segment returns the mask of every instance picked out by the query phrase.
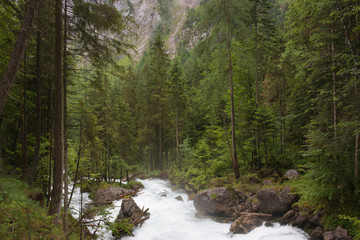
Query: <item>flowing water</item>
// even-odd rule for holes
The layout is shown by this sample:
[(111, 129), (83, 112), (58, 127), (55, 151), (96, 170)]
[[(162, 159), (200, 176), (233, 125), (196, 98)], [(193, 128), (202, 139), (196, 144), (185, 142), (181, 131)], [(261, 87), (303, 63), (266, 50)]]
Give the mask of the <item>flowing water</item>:
[[(262, 226), (245, 235), (239, 234), (229, 234), (230, 223), (224, 223), (218, 222), (206, 217), (198, 217), (192, 201), (188, 201), (188, 196), (184, 193), (180, 191), (173, 191), (167, 181), (155, 179), (150, 180), (141, 180), (145, 187), (134, 199), (139, 207), (149, 208), (150, 218), (143, 224), (141, 228), (136, 228), (134, 232), (134, 236), (123, 238), (123, 240), (305, 240), (309, 237), (302, 230), (288, 226), (282, 226), (275, 224), (271, 227)], [(121, 200), (114, 202), (115, 207), (110, 210), (110, 220), (114, 221), (120, 209), (121, 204)], [(98, 232), (103, 235), (99, 238), (106, 240), (113, 239), (111, 232), (104, 228)], [(176, 196), (181, 196), (185, 201), (175, 200)]]

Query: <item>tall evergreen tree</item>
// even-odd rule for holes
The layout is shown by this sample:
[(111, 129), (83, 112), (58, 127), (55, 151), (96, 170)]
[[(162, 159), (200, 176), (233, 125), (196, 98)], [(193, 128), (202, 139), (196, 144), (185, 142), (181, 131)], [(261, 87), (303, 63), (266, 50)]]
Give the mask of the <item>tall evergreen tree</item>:
[(63, 186), (64, 142), (64, 114), (63, 77), (63, 40), (62, 33), (63, 29), (62, 6), (62, 0), (57, 0), (55, 7), (55, 74), (54, 97), (54, 158), (53, 181), (53, 185), (50, 205), (49, 210), (49, 215), (55, 215), (55, 222), (58, 223), (61, 209), (62, 198), (63, 194)]

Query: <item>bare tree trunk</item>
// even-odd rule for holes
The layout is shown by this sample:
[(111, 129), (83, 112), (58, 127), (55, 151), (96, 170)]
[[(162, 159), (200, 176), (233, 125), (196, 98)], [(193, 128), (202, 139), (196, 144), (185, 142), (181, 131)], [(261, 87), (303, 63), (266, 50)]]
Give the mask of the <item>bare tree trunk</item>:
[(357, 132), (355, 136), (355, 183), (357, 186), (359, 179), (359, 133)]
[(63, 43), (62, 32), (62, 0), (56, 0), (55, 11), (55, 72), (54, 105), (54, 159), (53, 182), (53, 187), (49, 211), (49, 215), (56, 215), (54, 220), (57, 225), (59, 222), (59, 216), (61, 209), (62, 198), (63, 192), (62, 185), (63, 187), (63, 174), (64, 152), (64, 111), (63, 107), (64, 103), (63, 88), (63, 48), (62, 41)]
[(1, 133), (2, 119), (0, 115), (0, 171), (1, 171), (3, 167), (2, 152), (2, 142)]
[(225, 114), (223, 114), (223, 118), (224, 132), (226, 140), (228, 145), (229, 151), (231, 158), (232, 163), (233, 161), (232, 146), (229, 140), (227, 132), (227, 127), (226, 123)]
[[(37, 115), (36, 122), (36, 139), (34, 152), (33, 159), (30, 169), (29, 168), (28, 183), (30, 185), (32, 185), (36, 175), (36, 171), (39, 164), (39, 158), (41, 139), (41, 128), (42, 124), (41, 107), (41, 81), (40, 60), (41, 40), (41, 36), (39, 27), (39, 23), (40, 21), (38, 20), (37, 36), (36, 41), (36, 111)], [(39, 14), (40, 10), (39, 12), (38, 10), (38, 16)]]
[(17, 40), (10, 58), (7, 67), (3, 76), (2, 75), (2, 80), (0, 84), (0, 116), (1, 116), (6, 101), (8, 96), (9, 96), (10, 90), (15, 80), (16, 73), (20, 63), (25, 50), (26, 44), (29, 37), (33, 22), (34, 17), (39, 5), (40, 0), (30, 0), (27, 5), (27, 7), (21, 27), (17, 37)]
[(22, 125), (21, 129), (22, 149), (22, 178), (26, 181), (28, 165), (27, 152), (27, 93), (26, 95), (27, 87), (27, 81), (26, 77), (27, 73), (26, 54), (25, 52), (24, 63), (24, 71), (23, 75), (24, 75), (21, 81), (20, 88), (20, 97), (22, 105), (21, 112), (21, 117)]
[(159, 134), (158, 132), (159, 136), (159, 162), (160, 168), (162, 171), (163, 167), (163, 156), (162, 141), (162, 122), (160, 118), (159, 127)]
[[(336, 65), (335, 57), (335, 45), (333, 41), (331, 43), (332, 62), (332, 71), (333, 89), (333, 120), (334, 136), (334, 140), (335, 150), (337, 153), (337, 103), (336, 99), (337, 95), (336, 88), (336, 73), (335, 69)], [(332, 35), (334, 34), (334, 30), (332, 27), (331, 33), (332, 31)]]
[(63, 226), (66, 238), (67, 240), (68, 238), (68, 234), (67, 236), (68, 228), (68, 209), (69, 195), (68, 197), (69, 191), (69, 177), (68, 150), (67, 127), (67, 122), (68, 118), (67, 111), (67, 68), (68, 70), (67, 61), (67, 0), (65, 0), (64, 3), (64, 34), (63, 57), (64, 61), (63, 70), (63, 78), (64, 100), (63, 102), (64, 106), (64, 207)]
[(226, 14), (228, 24), (227, 35), (227, 43), (228, 65), (228, 74), (230, 83), (230, 87), (231, 109), (231, 119), (232, 141), (232, 166), (237, 180), (240, 177), (239, 168), (236, 149), (236, 139), (235, 124), (235, 120), (234, 99), (234, 93), (233, 79), (232, 64), (231, 43), (231, 35), (230, 22), (229, 4), (228, 0), (225, 1)]
[(77, 157), (77, 163), (76, 168), (75, 177), (73, 181), (73, 184), (68, 203), (68, 206), (69, 208), (72, 198), (75, 188), (75, 186), (78, 180), (79, 170), (80, 161), (81, 157), (82, 143), (82, 114), (81, 112), (80, 125), (79, 142), (78, 152)]
[[(356, 191), (358, 189), (359, 175), (359, 134), (358, 130), (359, 124), (359, 115), (358, 113), (356, 119), (357, 125), (355, 131), (356, 131), (355, 136), (355, 155), (354, 159), (355, 171), (354, 175), (355, 181), (355, 187)], [(354, 78), (355, 86), (354, 85), (355, 91), (355, 106), (357, 113), (359, 110), (359, 105), (358, 86), (357, 84), (358, 78), (356, 74), (354, 74)], [(359, 24), (359, 15), (356, 15), (355, 20), (357, 27)], [(358, 44), (359, 38), (359, 34), (357, 34), (356, 36), (357, 42), (356, 40), (356, 44)], [(359, 55), (359, 51), (357, 48), (356, 53), (357, 57)]]
[(255, 41), (254, 39), (255, 49), (255, 77), (256, 87), (256, 91), (255, 95), (256, 103), (257, 104), (259, 100), (259, 82), (258, 71), (259, 73), (258, 67), (259, 63), (258, 62), (258, 31), (257, 14), (257, 0), (255, 0), (255, 8), (254, 17), (255, 17), (254, 21)]
[(350, 36), (350, 32), (346, 23), (343, 17), (340, 2), (341, 1), (337, 0), (336, 3), (336, 7), (339, 13), (339, 17), (344, 29), (345, 38), (346, 44), (347, 44), (349, 49), (353, 56), (355, 75), (358, 78), (360, 78), (358, 71), (358, 65), (359, 67), (358, 58), (358, 52), (356, 52), (351, 41)]
[(176, 107), (176, 159), (179, 165), (179, 168), (180, 172), (182, 171), (181, 158), (180, 159), (179, 146), (179, 135), (178, 118), (178, 110)]

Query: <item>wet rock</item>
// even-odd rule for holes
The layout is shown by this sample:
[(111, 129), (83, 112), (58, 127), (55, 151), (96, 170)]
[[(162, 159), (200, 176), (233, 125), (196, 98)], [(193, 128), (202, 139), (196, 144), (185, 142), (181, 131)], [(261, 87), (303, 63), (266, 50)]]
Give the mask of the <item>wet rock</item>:
[(243, 215), (238, 218), (231, 224), (230, 228), (230, 232), (238, 234), (246, 234), (257, 227), (261, 226), (263, 224), (264, 220), (272, 217), (272, 215), (268, 214), (267, 214), (248, 213)]
[(297, 214), (299, 215), (295, 218), (293, 225), (300, 228), (304, 228), (308, 221), (307, 217), (301, 214)]
[(178, 195), (180, 196), (176, 196), (175, 199), (179, 201), (184, 201), (182, 197), (183, 196)]
[(290, 191), (290, 187), (285, 187), (283, 188), (269, 188), (263, 189), (257, 192), (256, 196), (259, 202), (258, 205), (258, 211), (260, 212), (272, 214), (278, 216), (280, 216), (290, 210), (291, 206), (298, 198), (298, 196), (294, 194)]
[(271, 222), (266, 222), (265, 225), (267, 227), (274, 227), (274, 224)]
[(348, 231), (344, 229), (339, 226), (333, 231), (330, 231), (326, 232), (323, 234), (324, 240), (349, 240), (352, 238), (348, 235)]
[(116, 222), (120, 222), (123, 219), (130, 218), (129, 223), (130, 223), (136, 226), (143, 223), (145, 220), (149, 219), (150, 214), (148, 213), (148, 209), (144, 211), (141, 209), (139, 207), (135, 202), (133, 198), (129, 197), (131, 198), (124, 198), (122, 201), (121, 208), (117, 217)]
[(195, 193), (190, 194), (188, 196), (188, 200), (193, 200), (195, 196)]
[(94, 204), (97, 206), (105, 205), (110, 204), (115, 200), (120, 199), (126, 196), (135, 196), (135, 191), (129, 190), (123, 188), (117, 187), (110, 187), (112, 188), (101, 189), (97, 190), (95, 194), (94, 200)]
[(280, 219), (280, 223), (283, 225), (286, 225), (290, 223), (293, 219), (295, 217), (296, 213), (294, 209), (289, 210), (286, 214), (282, 215), (284, 216)]
[(229, 190), (223, 186), (218, 188), (214, 188), (206, 190), (195, 195), (193, 202), (195, 207), (199, 211), (204, 212), (211, 215), (233, 216), (234, 212), (239, 211), (239, 205), (241, 206), (245, 205), (246, 198), (244, 193), (240, 191), (236, 190)]
[(259, 201), (258, 200), (256, 197), (256, 195), (249, 195), (248, 194), (247, 199), (245, 203), (245, 207), (246, 211), (251, 212), (257, 212), (258, 210)]
[(322, 240), (324, 239), (323, 234), (323, 228), (319, 226), (320, 227), (316, 227), (310, 234), (309, 240)]
[(297, 170), (291, 169), (287, 171), (284, 176), (286, 179), (291, 179), (289, 180), (294, 179), (295, 179), (299, 177), (299, 174)]
[[(139, 208), (139, 207), (131, 197), (128, 197), (123, 199), (119, 213), (114, 223), (119, 222), (126, 221), (128, 225), (128, 227), (131, 226), (138, 226), (143, 224), (143, 222), (150, 218), (150, 214), (148, 211), (149, 209), (144, 210)], [(113, 229), (113, 235), (119, 237), (120, 237), (131, 234), (128, 230), (132, 231), (134, 229), (130, 229), (116, 228), (118, 229)]]

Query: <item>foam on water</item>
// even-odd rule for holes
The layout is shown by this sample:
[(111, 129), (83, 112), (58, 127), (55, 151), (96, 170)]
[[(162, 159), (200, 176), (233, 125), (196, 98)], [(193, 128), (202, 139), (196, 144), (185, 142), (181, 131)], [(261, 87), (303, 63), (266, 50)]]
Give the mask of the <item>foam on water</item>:
[[(187, 200), (188, 196), (184, 192), (178, 191), (173, 191), (167, 181), (155, 179), (149, 180), (141, 180), (145, 187), (134, 199), (139, 207), (149, 208), (150, 218), (140, 228), (136, 228), (134, 232), (135, 236), (123, 238), (125, 240), (305, 240), (309, 237), (302, 230), (289, 226), (282, 226), (275, 224), (271, 227), (262, 226), (245, 235), (229, 233), (230, 223), (224, 223), (218, 222), (206, 217), (196, 217), (196, 211), (192, 201)], [(109, 221), (114, 221), (119, 212), (122, 200), (114, 201), (114, 208), (110, 209)], [(111, 232), (104, 228), (96, 233), (101, 235), (99, 239), (109, 240), (113, 238)], [(176, 200), (175, 197), (180, 195), (185, 201)], [(96, 219), (100, 218), (97, 215)], [(90, 228), (90, 231), (95, 230)]]

